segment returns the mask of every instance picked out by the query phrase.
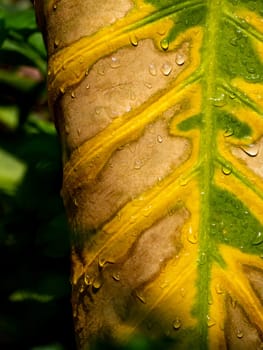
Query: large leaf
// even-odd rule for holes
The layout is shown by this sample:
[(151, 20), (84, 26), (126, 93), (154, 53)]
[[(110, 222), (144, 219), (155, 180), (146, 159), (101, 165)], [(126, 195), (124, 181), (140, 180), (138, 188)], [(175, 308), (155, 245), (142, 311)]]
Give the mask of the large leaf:
[[(107, 6), (100, 6), (101, 16), (97, 22), (89, 17), (94, 28), (79, 29), (79, 41), (70, 37), (74, 13), (62, 35), (58, 31), (54, 47), (50, 43), (49, 88), (51, 102), (60, 101), (65, 125), (59, 124), (65, 142), (64, 197), (72, 226), (77, 234), (76, 251), (73, 280), (76, 324), (80, 339), (110, 332), (117, 339), (124, 341), (140, 332), (150, 338), (167, 337), (172, 340), (168, 348), (185, 349), (260, 349), (263, 343), (263, 217), (262, 153), (263, 107), (263, 2), (259, 0), (186, 0), (137, 0), (126, 9), (122, 1), (114, 21), (106, 21)], [(49, 8), (51, 25), (63, 9), (60, 3)], [(79, 13), (93, 6), (86, 1)]]

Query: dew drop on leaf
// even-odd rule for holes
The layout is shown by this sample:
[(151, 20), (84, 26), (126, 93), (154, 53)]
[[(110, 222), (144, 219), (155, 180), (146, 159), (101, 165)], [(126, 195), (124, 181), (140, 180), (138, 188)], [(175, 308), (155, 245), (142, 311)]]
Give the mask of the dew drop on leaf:
[(232, 169), (231, 166), (227, 165), (223, 165), (225, 166), (222, 166), (222, 173), (227, 176), (231, 174), (232, 173)]
[(238, 338), (240, 339), (243, 338), (244, 335), (241, 329), (237, 329), (236, 332), (237, 339)]
[(119, 280), (120, 282), (120, 274), (118, 273), (114, 273), (112, 276), (113, 279), (118, 282)]
[(197, 242), (197, 238), (196, 234), (193, 231), (192, 226), (190, 226), (188, 232), (187, 236), (187, 240), (192, 244), (196, 244)]
[(134, 169), (139, 170), (143, 165), (143, 161), (142, 161), (138, 159), (139, 160), (135, 160), (134, 165)]
[(225, 130), (224, 135), (225, 137), (229, 137), (233, 135), (234, 133), (233, 129), (231, 128), (229, 128)]
[(157, 139), (158, 143), (162, 143), (163, 141), (163, 137), (161, 135), (157, 135)]
[(153, 88), (152, 87), (152, 84), (148, 82), (145, 82), (144, 85), (146, 87), (149, 89)]
[(259, 146), (256, 144), (252, 144), (247, 146), (242, 146), (240, 147), (243, 151), (245, 153), (249, 156), (252, 157), (256, 157), (258, 155), (259, 151)]
[(141, 295), (136, 292), (136, 296), (141, 303), (146, 304), (145, 298)]
[(162, 71), (163, 75), (167, 76), (171, 73), (172, 69), (172, 68), (171, 64), (168, 63), (164, 63), (161, 68), (161, 73)]
[(149, 66), (149, 72), (152, 76), (156, 76), (157, 74), (157, 70), (155, 64), (151, 63)]
[(207, 326), (210, 327), (214, 326), (216, 323), (214, 319), (208, 315), (207, 316)]
[(100, 289), (102, 285), (102, 281), (100, 277), (98, 277), (93, 281), (92, 286), (95, 290), (96, 290)]
[(84, 283), (88, 286), (92, 284), (92, 279), (90, 275), (86, 274), (85, 273), (84, 279)]
[(132, 46), (136, 46), (134, 47), (138, 46), (138, 40), (135, 34), (131, 34), (130, 39), (130, 44), (131, 42)]
[(119, 67), (120, 67), (120, 63), (118, 59), (116, 58), (118, 57), (113, 56), (112, 55), (111, 60), (110, 66), (115, 69)]
[(252, 243), (254, 245), (260, 245), (263, 241), (263, 236), (262, 232), (259, 231), (257, 234), (256, 238), (255, 239)]
[(178, 318), (176, 318), (173, 322), (173, 327), (176, 331), (177, 330), (181, 327), (181, 320)]
[(161, 40), (160, 43), (161, 48), (166, 51), (166, 49), (167, 51), (169, 47), (169, 43), (168, 39), (165, 38)]
[(183, 55), (179, 53), (177, 54), (176, 55), (175, 60), (176, 64), (180, 66), (184, 64), (185, 63), (185, 59), (184, 55)]
[(57, 39), (55, 39), (54, 44), (54, 48), (57, 48), (59, 45), (59, 40)]
[(226, 103), (225, 94), (223, 93), (221, 94), (220, 94), (214, 97), (212, 100), (213, 105), (217, 107), (223, 107)]

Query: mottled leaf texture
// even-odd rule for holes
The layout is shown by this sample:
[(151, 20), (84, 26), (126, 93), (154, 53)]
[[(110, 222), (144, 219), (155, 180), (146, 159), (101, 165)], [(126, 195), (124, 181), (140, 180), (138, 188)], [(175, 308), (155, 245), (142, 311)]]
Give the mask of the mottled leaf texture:
[(74, 317), (79, 347), (85, 349), (99, 339), (124, 346), (131, 338), (144, 337), (151, 340), (168, 339), (165, 349), (263, 349), (263, 63), (263, 0), (82, 0), (40, 1), (36, 3), (39, 20), (46, 38), (49, 54), (49, 96), (62, 142), (64, 155), (64, 176), (62, 192), (73, 234), (72, 275)]

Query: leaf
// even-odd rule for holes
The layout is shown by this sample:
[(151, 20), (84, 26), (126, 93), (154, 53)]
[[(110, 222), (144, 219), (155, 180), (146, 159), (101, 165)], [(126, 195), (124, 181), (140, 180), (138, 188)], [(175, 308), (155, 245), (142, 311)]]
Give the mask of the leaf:
[(11, 154), (8, 153), (4, 150), (0, 148), (0, 161), (1, 165), (0, 172), (0, 190), (10, 194), (14, 193), (17, 188), (23, 179), (23, 177), (26, 171), (26, 165), (20, 160), (16, 158)]
[[(64, 168), (63, 196), (68, 209), (69, 220), (76, 234), (73, 277), (75, 314), (80, 339), (84, 342), (96, 332), (100, 335), (112, 328), (113, 338), (124, 342), (139, 333), (151, 338), (169, 338), (172, 342), (168, 349), (236, 349), (261, 348), (263, 341), (263, 217), (262, 155), (263, 105), (263, 1), (231, 0), (214, 1), (136, 0), (133, 8), (121, 19), (69, 44), (62, 41), (62, 48), (50, 54), (49, 86), (50, 100), (55, 106), (60, 103), (66, 126), (61, 127), (62, 139), (67, 141), (68, 160)], [(87, 101), (86, 109), (81, 107)]]

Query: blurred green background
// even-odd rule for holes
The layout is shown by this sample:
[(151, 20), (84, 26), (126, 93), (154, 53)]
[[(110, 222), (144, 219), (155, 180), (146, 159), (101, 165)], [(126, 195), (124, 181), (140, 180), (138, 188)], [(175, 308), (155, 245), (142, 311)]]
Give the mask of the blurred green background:
[(14, 1), (8, 0), (0, 0), (0, 273), (0, 349), (66, 350), (75, 348), (71, 314), (69, 277), (70, 273), (69, 234), (60, 194), (62, 175), (60, 149), (54, 126), (47, 109), (46, 84), (46, 52), (41, 35), (38, 30), (31, 2), (27, 0)]

